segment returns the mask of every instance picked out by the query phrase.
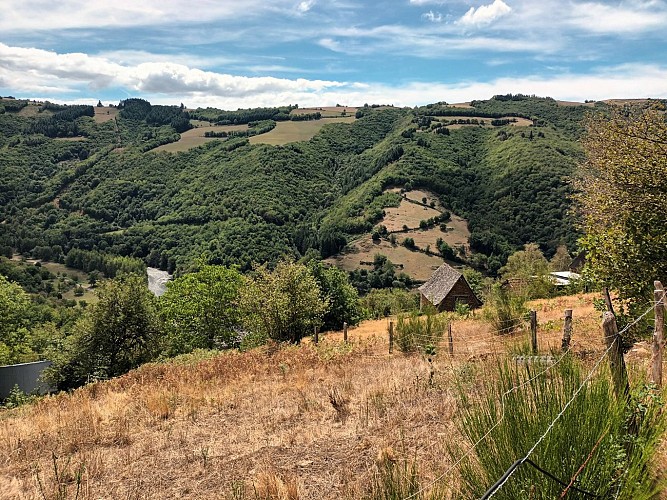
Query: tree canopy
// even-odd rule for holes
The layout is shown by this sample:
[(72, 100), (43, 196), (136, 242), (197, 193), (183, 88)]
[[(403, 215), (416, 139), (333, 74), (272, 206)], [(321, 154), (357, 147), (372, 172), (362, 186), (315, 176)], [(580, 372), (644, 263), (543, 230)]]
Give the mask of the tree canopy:
[(667, 279), (667, 233), (665, 229), (665, 201), (667, 197), (667, 126), (663, 109), (624, 109), (611, 109), (607, 114), (598, 114), (587, 121), (587, 132), (584, 142), (586, 161), (581, 167), (579, 177), (575, 184), (578, 189), (576, 199), (585, 235), (580, 242), (587, 252), (587, 262), (594, 275), (609, 287), (618, 291), (621, 299), (642, 300), (652, 292), (654, 279)]

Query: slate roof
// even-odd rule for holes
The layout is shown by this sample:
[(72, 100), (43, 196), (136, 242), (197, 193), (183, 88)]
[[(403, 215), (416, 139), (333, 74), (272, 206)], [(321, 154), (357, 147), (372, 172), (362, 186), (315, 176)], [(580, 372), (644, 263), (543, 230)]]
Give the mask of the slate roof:
[(445, 263), (438, 268), (427, 282), (419, 287), (419, 291), (436, 307), (441, 303), (450, 292), (462, 274), (447, 264)]

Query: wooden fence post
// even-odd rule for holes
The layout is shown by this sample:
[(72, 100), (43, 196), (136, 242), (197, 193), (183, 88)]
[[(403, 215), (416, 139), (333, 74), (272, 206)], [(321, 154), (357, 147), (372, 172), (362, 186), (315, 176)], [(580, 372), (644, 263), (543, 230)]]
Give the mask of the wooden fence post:
[(389, 353), (392, 353), (393, 351), (393, 332), (393, 321), (390, 321), (389, 326)]
[(655, 319), (652, 354), (652, 380), (658, 387), (662, 387), (662, 351), (664, 343), (663, 338), (664, 327), (665, 305), (664, 296), (665, 292), (661, 281), (654, 281)]
[(613, 313), (608, 311), (603, 313), (603, 321), (602, 326), (603, 328), (604, 340), (608, 350), (608, 355), (616, 396), (619, 400), (623, 396), (627, 401), (630, 397), (630, 388), (625, 365), (622, 349), (622, 339), (618, 332), (617, 324)]
[(566, 352), (570, 348), (570, 344), (572, 332), (572, 309), (566, 309), (564, 313), (563, 337), (562, 342), (562, 352)]
[(318, 344), (319, 340), (319, 327), (315, 326), (314, 329), (314, 343), (317, 344)]
[(448, 327), (448, 341), (449, 353), (452, 357), (454, 352), (453, 345), (452, 325), (450, 320)]
[(615, 315), (614, 312), (613, 306), (610, 295), (609, 289), (605, 286), (603, 289), (603, 294), (605, 302), (607, 307), (607, 311), (610, 312)]
[(343, 325), (343, 339), (346, 344), (348, 341), (348, 326), (347, 322), (344, 322)]
[(537, 334), (537, 312), (534, 310), (530, 310), (531, 333), (531, 340), (533, 355), (537, 355), (538, 351)]

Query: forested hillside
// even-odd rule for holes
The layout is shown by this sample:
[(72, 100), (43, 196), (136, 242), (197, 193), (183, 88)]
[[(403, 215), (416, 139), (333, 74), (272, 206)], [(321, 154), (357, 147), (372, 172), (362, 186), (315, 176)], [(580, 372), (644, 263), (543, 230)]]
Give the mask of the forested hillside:
[(183, 106), (155, 106), (135, 98), (120, 103), (116, 118), (101, 122), (92, 119), (92, 107), (65, 106), (1, 99), (0, 125), (0, 245), (5, 255), (12, 251), (60, 262), (74, 249), (90, 251), (92, 255), (119, 255), (142, 259), (146, 264), (171, 271), (188, 269), (200, 256), (215, 264), (239, 264), (244, 271), (254, 263), (273, 262), (284, 255), (299, 257), (313, 247), (326, 257), (337, 252), (358, 235), (370, 232), (383, 215), (383, 209), (397, 202), (396, 194), (385, 193), (386, 188), (426, 188), (439, 195), (444, 206), (469, 220), (471, 249), (476, 252), (471, 264), (494, 273), (512, 252), (527, 242), (537, 242), (548, 256), (563, 242), (573, 249), (577, 235), (568, 217), (569, 189), (566, 179), (582, 156), (578, 140), (586, 107), (559, 105), (554, 100), (521, 96), (497, 96), (491, 100), (472, 102), (472, 107), (456, 108), (441, 104), (412, 109), (359, 107), (355, 123), (329, 123), (310, 141), (277, 146), (250, 145), (245, 137), (212, 139), (203, 146), (179, 153), (151, 152), (154, 147), (177, 140), (191, 117), (227, 123), (246, 123), (251, 120), (285, 118), (295, 107), (225, 112), (208, 108), (187, 112)]

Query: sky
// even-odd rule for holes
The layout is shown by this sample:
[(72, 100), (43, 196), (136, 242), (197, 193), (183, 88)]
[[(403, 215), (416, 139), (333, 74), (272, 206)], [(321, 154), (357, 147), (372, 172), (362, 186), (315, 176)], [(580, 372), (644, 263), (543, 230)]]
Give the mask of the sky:
[(156, 104), (185, 104), (188, 108), (212, 106), (227, 109), (294, 104), (306, 106), (384, 104), (411, 106), (444, 101), (452, 103), (489, 98), (495, 94), (520, 93), (578, 101), (589, 99), (667, 97), (667, 0), (584, 1), (572, 0), (120, 0), (0, 0), (0, 95), (72, 103), (114, 103), (129, 97), (142, 97)]

